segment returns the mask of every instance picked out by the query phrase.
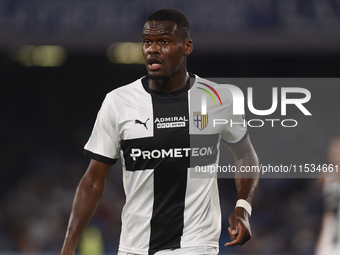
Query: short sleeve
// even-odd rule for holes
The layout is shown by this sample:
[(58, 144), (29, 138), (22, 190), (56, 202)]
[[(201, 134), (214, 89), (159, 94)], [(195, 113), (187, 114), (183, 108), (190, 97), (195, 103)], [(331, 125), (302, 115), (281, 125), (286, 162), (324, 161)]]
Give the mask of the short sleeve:
[(119, 138), (118, 131), (116, 127), (116, 120), (113, 108), (107, 95), (102, 104), (101, 108), (98, 113), (92, 133), (89, 139), (84, 148), (84, 154), (91, 157), (91, 158), (107, 164), (114, 164), (119, 157)]
[(244, 115), (234, 115), (233, 112), (233, 103), (231, 102), (228, 106), (226, 110), (226, 119), (228, 120), (228, 124), (224, 125), (225, 129), (221, 132), (221, 136), (223, 140), (227, 143), (227, 145), (232, 147), (237, 146), (243, 142), (246, 139), (247, 135), (247, 123), (245, 119)]

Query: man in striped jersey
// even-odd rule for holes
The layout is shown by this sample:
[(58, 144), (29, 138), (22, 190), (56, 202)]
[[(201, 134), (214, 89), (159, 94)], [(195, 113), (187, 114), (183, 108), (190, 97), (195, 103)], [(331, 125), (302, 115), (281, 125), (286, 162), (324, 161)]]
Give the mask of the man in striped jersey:
[[(230, 92), (214, 89), (213, 83), (187, 72), (186, 61), (193, 48), (192, 41), (189, 36), (189, 22), (184, 14), (174, 9), (167, 8), (156, 11), (146, 19), (143, 29), (143, 51), (148, 75), (134, 82), (108, 93), (98, 114), (91, 137), (85, 147), (85, 154), (93, 158), (76, 191), (68, 228), (61, 254), (73, 254), (81, 234), (93, 215), (104, 191), (105, 181), (113, 164), (121, 157), (123, 172), (123, 179), (126, 201), (122, 213), (122, 229), (119, 247), (119, 255), (217, 254), (221, 223), (221, 216), (216, 178), (192, 178), (189, 173), (197, 166), (217, 166), (219, 158), (219, 145), (221, 139), (225, 141), (234, 155), (236, 166), (258, 165), (258, 159), (249, 139), (245, 125), (221, 125), (214, 127), (213, 123), (208, 121), (208, 114), (212, 114), (216, 117), (230, 119), (236, 123), (243, 122), (243, 117), (232, 114), (232, 96)], [(242, 173), (236, 173), (235, 181), (238, 193), (237, 205), (233, 214), (229, 217), (231, 241), (225, 246), (242, 245), (252, 237), (249, 222), (251, 207), (258, 185), (258, 177), (243, 178)], [(207, 104), (207, 113), (198, 112), (199, 104), (196, 99), (204, 89), (209, 93), (208, 88), (217, 96), (221, 105)]]

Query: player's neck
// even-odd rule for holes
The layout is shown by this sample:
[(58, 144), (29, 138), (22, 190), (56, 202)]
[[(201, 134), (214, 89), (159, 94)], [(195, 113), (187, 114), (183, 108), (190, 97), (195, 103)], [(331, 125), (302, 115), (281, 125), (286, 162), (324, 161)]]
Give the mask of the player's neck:
[(181, 74), (173, 75), (166, 79), (159, 79), (155, 80), (148, 78), (148, 80), (149, 88), (156, 91), (161, 92), (173, 92), (179, 90), (185, 86), (190, 78), (190, 77), (187, 71), (185, 70), (186, 71), (179, 73)]

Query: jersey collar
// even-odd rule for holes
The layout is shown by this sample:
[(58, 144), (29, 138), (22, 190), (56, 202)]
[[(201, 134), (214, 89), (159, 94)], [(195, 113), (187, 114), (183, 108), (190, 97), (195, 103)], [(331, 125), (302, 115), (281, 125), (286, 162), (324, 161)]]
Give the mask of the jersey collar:
[(147, 92), (154, 96), (165, 98), (172, 98), (180, 96), (187, 93), (191, 87), (192, 87), (195, 82), (196, 77), (194, 74), (190, 73), (189, 72), (190, 78), (187, 84), (182, 88), (178, 90), (171, 92), (161, 92), (150, 89), (147, 80), (148, 76), (144, 76), (141, 81), (144, 88)]

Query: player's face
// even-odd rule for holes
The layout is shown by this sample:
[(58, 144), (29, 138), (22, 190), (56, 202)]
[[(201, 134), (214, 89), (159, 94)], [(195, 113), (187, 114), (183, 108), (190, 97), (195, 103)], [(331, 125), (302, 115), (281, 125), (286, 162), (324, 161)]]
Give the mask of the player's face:
[(190, 54), (192, 50), (192, 42), (188, 39), (184, 39), (174, 22), (168, 21), (148, 21), (144, 24), (143, 31), (142, 50), (144, 57), (148, 74), (151, 79), (165, 79), (175, 74), (180, 71), (186, 70), (186, 60), (185, 62), (186, 55)]

